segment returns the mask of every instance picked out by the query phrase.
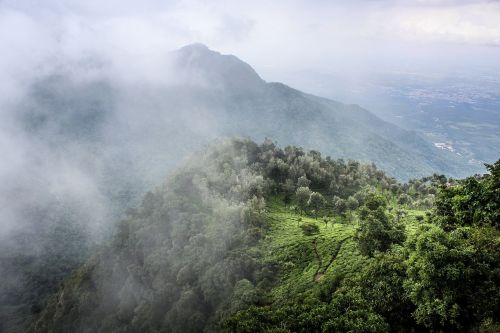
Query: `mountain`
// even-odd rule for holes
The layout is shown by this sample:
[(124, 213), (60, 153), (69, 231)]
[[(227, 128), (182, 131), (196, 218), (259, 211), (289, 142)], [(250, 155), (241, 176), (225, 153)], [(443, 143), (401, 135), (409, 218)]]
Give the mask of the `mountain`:
[[(187, 46), (168, 55), (165, 68), (151, 77), (118, 75), (109, 69), (105, 61), (94, 60), (72, 66), (61, 66), (31, 82), (25, 95), (2, 113), (7, 118), (9, 146), (15, 147), (14, 157), (0, 180), (0, 202), (3, 209), (2, 216), (12, 231), (0, 237), (0, 274), (9, 278), (0, 287), (0, 320), (7, 328), (16, 327), (20, 318), (30, 317), (42, 309), (48, 295), (56, 291), (63, 278), (85, 260), (95, 243), (99, 243), (113, 232), (115, 221), (122, 217), (126, 208), (138, 204), (143, 194), (183, 161), (189, 153), (220, 137), (245, 136), (258, 140), (270, 137), (285, 145), (297, 145), (317, 149), (334, 158), (352, 158), (375, 163), (389, 175), (402, 179), (435, 173), (459, 176), (477, 170), (469, 170), (467, 163), (454, 154), (439, 150), (413, 132), (407, 131), (383, 121), (362, 108), (306, 94), (280, 83), (266, 83), (250, 66), (232, 55), (222, 55), (199, 44)], [(70, 252), (62, 245), (61, 239), (79, 239), (77, 243), (68, 244)], [(56, 274), (44, 269), (48, 261)]]
[[(316, 151), (305, 151), (299, 147), (279, 148), (270, 141), (258, 145), (251, 141), (235, 139), (214, 144), (197, 153), (152, 192), (145, 194), (141, 205), (120, 222), (115, 236), (72, 275), (50, 300), (27, 332), (304, 332), (473, 331), (490, 332), (498, 328), (499, 317), (498, 224), (497, 220), (500, 203), (495, 196), (500, 174), (500, 160), (491, 170), (493, 175), (481, 179), (471, 178), (462, 184), (438, 175), (402, 185), (370, 164), (324, 158)], [(439, 187), (443, 192), (438, 194), (436, 215), (424, 222), (424, 218)], [(455, 206), (452, 215), (445, 210), (451, 203)], [(473, 191), (473, 199), (461, 195)], [(445, 183), (453, 184), (453, 189), (444, 188)]]
[[(293, 144), (316, 149), (337, 158), (349, 158), (373, 162), (389, 174), (402, 180), (436, 173), (460, 177), (483, 170), (468, 165), (467, 160), (451, 152), (438, 149), (415, 132), (406, 130), (384, 121), (357, 105), (348, 105), (304, 93), (280, 83), (266, 83), (249, 65), (232, 55), (222, 55), (201, 44), (192, 44), (169, 55), (170, 67), (165, 73), (165, 81), (154, 82), (142, 81), (124, 82), (105, 75), (81, 79), (70, 71), (64, 71), (42, 78), (32, 85), (30, 92), (17, 109), (16, 116), (29, 136), (64, 154), (76, 147), (82, 158), (71, 156), (84, 162), (106, 164), (105, 168), (117, 163), (100, 163), (111, 154), (114, 158), (131, 165), (127, 172), (138, 173), (122, 177), (127, 182), (141, 178), (137, 184), (144, 186), (145, 176), (149, 185), (164, 174), (165, 169), (173, 167), (180, 159), (174, 160), (171, 156), (181, 157), (191, 150), (217, 137), (247, 136), (260, 141), (269, 136), (284, 145)], [(155, 160), (168, 154), (157, 154), (158, 151), (169, 151), (168, 160)]]
[[(138, 161), (152, 158), (160, 147), (156, 143), (169, 144), (174, 141), (183, 143), (167, 148), (174, 150), (177, 156), (200, 144), (221, 136), (247, 136), (259, 140), (270, 137), (285, 145), (292, 144), (318, 149), (332, 156), (373, 162), (388, 173), (400, 179), (425, 176), (434, 173), (460, 177), (483, 170), (467, 164), (467, 159), (450, 152), (439, 149), (415, 132), (406, 130), (380, 119), (370, 112), (356, 105), (348, 105), (303, 93), (280, 83), (266, 83), (249, 65), (232, 55), (222, 55), (201, 44), (192, 44), (171, 54), (173, 70), (164, 74), (171, 77), (168, 84), (135, 82), (125, 84), (116, 82), (106, 77), (82, 82), (64, 73), (42, 79), (33, 86), (31, 96), (22, 108), (30, 110), (22, 120), (30, 130), (36, 129), (43, 141), (50, 137), (53, 146), (65, 146), (69, 142), (95, 142), (98, 150), (110, 148), (123, 158)], [(137, 166), (138, 170), (151, 169), (152, 164)], [(157, 167), (164, 171), (166, 163), (159, 160)], [(126, 143), (128, 149), (122, 149), (122, 143)], [(156, 173), (152, 180), (162, 175)]]
[[(436, 173), (443, 173), (458, 177), (482, 170), (470, 166), (465, 158), (438, 149), (415, 132), (409, 131), (383, 121), (368, 111), (356, 105), (347, 105), (303, 93), (280, 83), (266, 83), (245, 63), (232, 56), (226, 56), (210, 50), (205, 46), (197, 44), (182, 48), (178, 54), (181, 72), (196, 73), (195, 77), (205, 77), (211, 85), (210, 93), (204, 97), (202, 105), (211, 105), (214, 109), (223, 111), (220, 129), (223, 134), (234, 135), (246, 135), (259, 139), (272, 137), (282, 144), (293, 144), (316, 148), (335, 157), (350, 158), (374, 162), (391, 175), (404, 179)], [(188, 93), (190, 101), (197, 100)]]

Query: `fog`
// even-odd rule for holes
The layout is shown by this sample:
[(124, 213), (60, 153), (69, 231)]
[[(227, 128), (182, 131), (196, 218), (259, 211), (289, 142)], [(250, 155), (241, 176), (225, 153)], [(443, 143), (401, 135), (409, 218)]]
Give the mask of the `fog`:
[[(500, 3), (496, 1), (417, 1), (412, 4), (402, 1), (354, 1), (348, 3), (317, 1), (266, 2), (142, 1), (17, 1), (3, 0), (0, 4), (0, 70), (2, 77), (0, 84), (0, 168), (2, 212), (0, 234), (4, 236), (13, 228), (19, 228), (26, 205), (39, 205), (48, 193), (50, 199), (74, 195), (98, 209), (91, 209), (87, 219), (96, 223), (110, 217), (108, 198), (125, 194), (104, 192), (111, 190), (102, 186), (102, 178), (115, 172), (108, 169), (117, 162), (130, 163), (129, 172), (148, 173), (139, 177), (149, 185), (179, 159), (178, 151), (190, 151), (183, 141), (171, 142), (166, 136), (164, 142), (146, 142), (142, 131), (163, 133), (161, 126), (154, 128), (152, 119), (189, 123), (193, 133), (175, 136), (178, 140), (186, 135), (191, 143), (198, 140), (192, 136), (215, 137), (217, 122), (211, 121), (209, 108), (195, 111), (199, 117), (186, 119), (182, 114), (162, 109), (161, 90), (182, 80), (203, 84), (202, 76), (184, 77), (173, 68), (172, 51), (192, 42), (202, 42), (221, 52), (235, 54), (248, 62), (268, 81), (293, 82), (306, 91), (321, 93), (313, 81), (301, 80), (301, 71), (334, 72), (358, 82), (374, 71), (404, 70), (409, 71), (473, 71), (478, 69), (499, 70), (497, 61), (500, 51)], [(23, 112), (32, 117), (40, 113), (38, 102), (43, 94), (51, 94), (46, 80), (55, 76), (54, 89), (64, 94), (87, 93), (108, 112), (92, 133), (78, 133), (74, 136), (63, 133), (66, 127), (80, 120), (59, 120), (35, 133), (23, 123)], [(136, 160), (146, 145), (152, 154), (144, 152), (141, 156), (159, 156), (155, 152), (176, 148), (175, 157), (145, 162), (159, 167), (139, 167), (130, 161), (132, 155)], [(76, 104), (89, 102), (82, 95)], [(46, 98), (45, 113), (52, 107)], [(125, 146), (135, 154), (125, 153)]]
[[(9, 70), (30, 73), (32, 67), (47, 66), (47, 62), (68, 61), (78, 62), (97, 53), (105, 55), (117, 75), (124, 75), (123, 71), (154, 77), (165, 52), (193, 42), (200, 42), (224, 53), (236, 54), (250, 63), (266, 78), (266, 69), (296, 70), (301, 69), (368, 69), (383, 66), (435, 67), (437, 57), (450, 67), (471, 68), (478, 66), (498, 66), (495, 61), (500, 43), (500, 27), (498, 20), (500, 4), (496, 1), (416, 1), (411, 3), (393, 0), (337, 2), (313, 1), (262, 2), (240, 1), (235, 2), (171, 1), (107, 1), (105, 5), (98, 1), (5, 1), (1, 3), (1, 38), (3, 46), (2, 71), (6, 65)], [(490, 51), (484, 52), (484, 46), (488, 46)], [(135, 65), (131, 69), (131, 58)]]
[[(240, 1), (235, 2), (173, 1), (46, 1), (42, 2), (3, 0), (0, 4), (0, 70), (2, 77), (0, 84), (0, 153), (3, 161), (0, 165), (2, 220), (1, 234), (19, 226), (19, 212), (24, 210), (23, 202), (39, 204), (39, 195), (32, 188), (41, 189), (52, 197), (70, 197), (76, 188), (79, 196), (103, 203), (111, 195), (102, 193), (102, 175), (113, 158), (124, 158), (119, 128), (130, 129), (130, 149), (142, 149), (142, 131), (162, 131), (141, 118), (146, 108), (150, 118), (160, 117), (172, 121), (171, 110), (158, 110), (159, 101), (142, 93), (142, 99), (131, 100), (128, 91), (150, 91), (180, 82), (172, 63), (172, 51), (192, 42), (202, 42), (221, 52), (235, 54), (252, 64), (265, 80), (296, 82), (305, 91), (320, 92), (311, 81), (300, 81), (301, 71), (340, 72), (359, 80), (372, 71), (406, 70), (473, 71), (478, 69), (499, 70), (497, 61), (500, 51), (500, 1), (417, 1), (411, 4), (403, 1), (354, 1), (348, 3), (317, 1), (266, 2)], [(23, 112), (39, 113), (38, 105), (31, 105), (37, 82), (44, 89), (46, 77), (64, 75), (70, 84), (54, 83), (69, 92), (79, 91), (82, 86), (90, 91), (108, 89), (94, 102), (104, 104), (109, 113), (92, 135), (97, 135), (100, 143), (107, 142), (110, 150), (100, 151), (84, 140), (69, 140), (57, 126), (68, 126), (68, 122), (47, 126), (34, 136), (20, 120)], [(207, 110), (197, 110), (200, 116), (195, 122), (176, 113), (176, 121), (189, 122), (194, 132), (210, 137), (217, 124), (209, 119)], [(102, 220), (93, 215), (106, 216), (109, 205), (104, 204), (87, 218), (93, 221)], [(169, 145), (183, 147), (183, 142), (162, 143), (162, 150)], [(174, 160), (152, 162), (161, 165), (174, 165)], [(145, 176), (151, 183), (161, 172), (155, 171), (152, 176)], [(153, 151), (160, 148), (149, 142), (147, 146)], [(198, 76), (187, 80), (204, 80)]]
[[(284, 1), (272, 2), (238, 1), (60, 1), (0, 0), (0, 184), (0, 242), (3, 251), (36, 257), (43, 255), (45, 243), (59, 223), (77, 225), (83, 229), (81, 242), (90, 248), (104, 239), (127, 207), (136, 205), (143, 194), (155, 186), (194, 149), (201, 149), (206, 142), (217, 137), (227, 110), (220, 109), (213, 96), (200, 94), (196, 103), (191, 103), (192, 96), (177, 87), (188, 86), (196, 91), (207, 87), (231, 92), (228, 86), (213, 87), (212, 74), (189, 68), (189, 62), (179, 70), (178, 48), (198, 41), (223, 53), (234, 54), (251, 64), (265, 81), (301, 82), (300, 89), (315, 92), (314, 82), (299, 81), (302, 71), (340, 72), (344, 75), (362, 77), (373, 71), (405, 70), (410, 71), (430, 70), (451, 71), (500, 70), (500, 1), (417, 1), (410, 6), (403, 1), (354, 1), (348, 3), (321, 1)], [(7, 273), (0, 271), (9, 283), (18, 279), (15, 271)], [(260, 80), (256, 75), (254, 88), (259, 89)]]

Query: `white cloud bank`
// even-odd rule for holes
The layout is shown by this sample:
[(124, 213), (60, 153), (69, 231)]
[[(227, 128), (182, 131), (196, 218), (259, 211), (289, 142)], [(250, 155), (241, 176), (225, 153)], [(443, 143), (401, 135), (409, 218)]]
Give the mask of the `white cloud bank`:
[[(201, 42), (224, 52), (236, 54), (258, 68), (276, 67), (297, 69), (311, 63), (318, 68), (331, 66), (332, 62), (357, 65), (361, 63), (375, 64), (379, 61), (393, 62), (412, 55), (414, 51), (436, 53), (454, 58), (456, 48), (500, 47), (500, 1), (494, 1), (334, 1), (307, 1), (303, 0), (281, 1), (170, 1), (148, 0), (142, 1), (118, 0), (100, 1), (95, 0), (77, 1), (47, 0), (42, 2), (23, 0), (4, 0), (0, 5), (0, 44), (2, 51), (0, 71), (30, 71), (33, 65), (42, 66), (49, 58), (79, 61), (82, 57), (97, 54), (104, 55), (121, 72), (126, 68), (154, 75), (156, 65), (167, 51), (192, 42)], [(480, 60), (481, 52), (477, 52), (471, 62)], [(135, 66), (129, 66), (132, 58)]]

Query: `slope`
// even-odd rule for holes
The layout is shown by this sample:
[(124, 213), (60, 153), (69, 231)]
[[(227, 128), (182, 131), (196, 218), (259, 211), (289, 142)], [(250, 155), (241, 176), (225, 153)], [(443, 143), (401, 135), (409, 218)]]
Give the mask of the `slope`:
[[(280, 268), (275, 264), (268, 265), (263, 261), (265, 248), (260, 245), (270, 227), (272, 215), (267, 215), (265, 198), (280, 187), (269, 177), (296, 177), (306, 175), (312, 179), (315, 186), (329, 186), (333, 177), (350, 176), (353, 182), (334, 190), (347, 194), (353, 192), (368, 184), (388, 186), (397, 183), (371, 166), (354, 163), (347, 165), (342, 161), (325, 161), (315, 152), (307, 154), (298, 148), (290, 147), (285, 152), (268, 141), (259, 146), (249, 140), (235, 140), (212, 146), (204, 152), (193, 157), (187, 164), (153, 192), (146, 195), (141, 206), (136, 210), (130, 210), (127, 218), (120, 223), (118, 232), (111, 243), (103, 248), (65, 282), (63, 289), (49, 301), (48, 305), (32, 328), (33, 332), (66, 332), (173, 331), (193, 332), (218, 328), (221, 319), (239, 308), (237, 295), (242, 287), (259, 282), (255, 293), (274, 283)], [(288, 155), (291, 170), (280, 176), (274, 165), (279, 159), (283, 162)]]
[[(291, 146), (281, 149), (268, 140), (259, 146), (250, 140), (229, 140), (211, 146), (195, 155), (163, 184), (145, 196), (140, 207), (129, 211), (127, 218), (120, 223), (115, 237), (68, 279), (31, 326), (29, 332), (187, 332), (214, 331), (261, 332), (277, 330), (281, 332), (342, 331), (376, 332), (419, 330), (461, 330), (497, 327), (499, 301), (498, 297), (498, 231), (494, 229), (498, 203), (494, 198), (500, 164), (496, 167), (495, 176), (481, 180), (493, 197), (479, 198), (489, 210), (477, 207), (486, 218), (462, 229), (446, 232), (437, 225), (444, 217), (448, 228), (453, 228), (453, 217), (428, 214), (428, 223), (436, 217), (436, 224), (423, 223), (424, 217), (439, 185), (443, 194), (438, 193), (441, 212), (449, 205), (448, 200), (464, 206), (463, 195), (451, 200), (449, 195), (462, 189), (461, 183), (454, 182), (449, 191), (443, 185), (452, 181), (444, 177), (430, 177), (402, 185), (371, 165), (322, 158), (318, 152)], [(441, 302), (442, 310), (434, 311), (427, 301), (427, 294), (430, 302)], [(473, 177), (462, 183), (476, 189)], [(308, 200), (301, 200), (301, 192), (307, 192)], [(421, 293), (411, 294), (414, 289), (421, 289)], [(313, 197), (323, 199), (313, 203)]]
[[(459, 177), (479, 171), (468, 165), (466, 160), (455, 154), (438, 150), (430, 143), (415, 133), (386, 122), (356, 105), (348, 105), (303, 93), (280, 83), (266, 83), (245, 63), (232, 56), (223, 55), (210, 50), (206, 46), (196, 44), (181, 48), (178, 54), (181, 72), (196, 73), (195, 77), (204, 78), (212, 88), (203, 87), (202, 102), (197, 106), (208, 105), (221, 112), (212, 115), (220, 121), (219, 129), (225, 135), (247, 135), (260, 140), (266, 137), (272, 137), (282, 144), (294, 144), (317, 149), (336, 157), (360, 159), (374, 162), (388, 173), (401, 179), (405, 179), (436, 173), (445, 173), (452, 176)], [(187, 98), (191, 102), (201, 98), (186, 93)]]

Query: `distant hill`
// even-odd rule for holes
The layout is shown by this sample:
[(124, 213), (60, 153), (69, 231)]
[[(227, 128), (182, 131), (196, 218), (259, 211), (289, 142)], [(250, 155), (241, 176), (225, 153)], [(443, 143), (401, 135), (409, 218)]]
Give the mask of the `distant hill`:
[[(386, 122), (356, 105), (348, 105), (303, 93), (280, 83), (265, 83), (249, 65), (233, 56), (219, 54), (200, 44), (194, 44), (180, 49), (177, 54), (181, 72), (192, 74), (196, 73), (195, 77), (205, 78), (210, 84), (202, 90), (202, 96), (194, 97), (188, 92), (185, 97), (189, 99), (186, 103), (197, 101), (199, 105), (210, 106), (223, 112), (213, 115), (220, 118), (220, 130), (223, 134), (238, 135), (246, 135), (260, 139), (272, 137), (282, 144), (295, 144), (318, 149), (335, 157), (350, 158), (372, 161), (388, 173), (401, 179), (406, 179), (436, 173), (442, 173), (457, 177), (463, 176), (479, 171), (467, 164), (467, 160), (449, 152), (438, 150), (429, 142), (417, 134)], [(187, 91), (198, 84), (186, 86)]]

